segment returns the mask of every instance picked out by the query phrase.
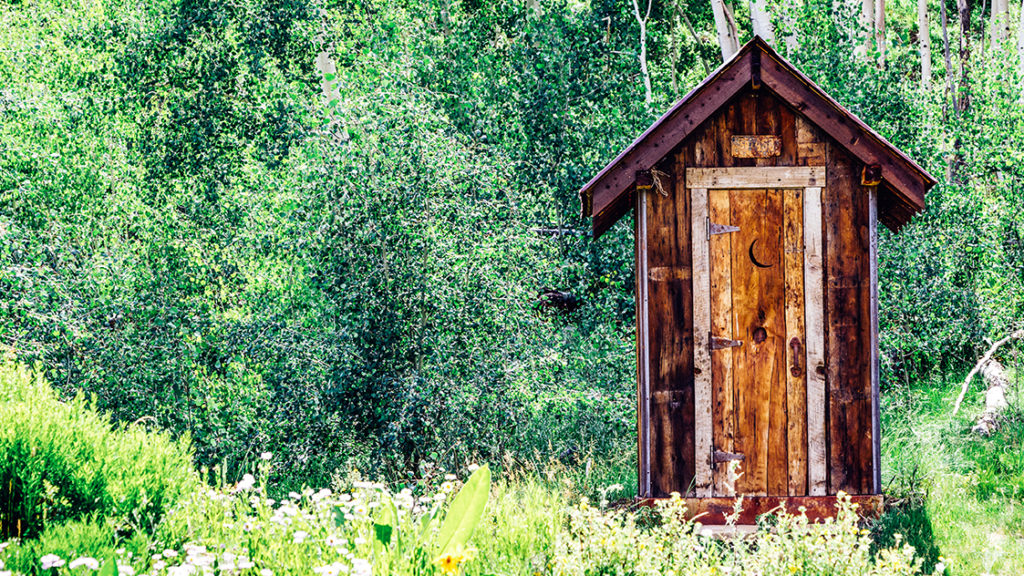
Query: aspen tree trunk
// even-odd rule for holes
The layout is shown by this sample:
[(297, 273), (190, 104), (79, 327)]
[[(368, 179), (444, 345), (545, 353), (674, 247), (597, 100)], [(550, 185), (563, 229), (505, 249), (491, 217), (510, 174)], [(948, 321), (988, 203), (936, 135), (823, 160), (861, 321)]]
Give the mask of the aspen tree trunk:
[(711, 0), (715, 23), (719, 38), (723, 61), (727, 61), (739, 50), (737, 29), (731, 8), (725, 0)]
[(860, 34), (864, 34), (863, 41), (855, 50), (855, 55), (864, 56), (870, 51), (873, 39), (873, 28), (875, 24), (875, 4), (876, 0), (861, 0)]
[(886, 58), (885, 18), (885, 0), (877, 0), (875, 7), (875, 43), (879, 54), (878, 64), (879, 68), (885, 68)]
[(957, 100), (957, 110), (962, 111), (967, 110), (970, 104), (970, 91), (968, 79), (969, 64), (971, 51), (970, 40), (971, 5), (969, 0), (957, 0), (957, 4), (960, 21), (961, 32), (960, 37), (960, 85), (959, 94)]
[(647, 31), (646, 25), (649, 19), (653, 3), (653, 0), (647, 0), (647, 6), (645, 15), (641, 16), (638, 0), (633, 0), (634, 14), (639, 25), (640, 29), (639, 45), (640, 43), (639, 60), (645, 91), (645, 102), (649, 112), (653, 101), (651, 81), (647, 59), (646, 35)]
[[(1017, 36), (1017, 47), (1018, 63), (1020, 76), (1024, 81), (1024, 0), (1022, 0)], [(1024, 92), (1022, 92), (1022, 99), (1024, 99)]]
[(921, 61), (921, 85), (923, 90), (928, 90), (931, 85), (931, 53), (930, 30), (928, 10), (928, 0), (918, 0), (919, 49)]
[(796, 27), (797, 21), (796, 14), (798, 14), (802, 6), (800, 0), (785, 0), (783, 4), (783, 21), (786, 28), (784, 41), (788, 57), (795, 54), (799, 45)]
[(769, 14), (767, 8), (766, 0), (751, 0), (750, 5), (751, 21), (754, 34), (760, 37), (770, 44), (774, 44), (774, 35)]
[[(943, 43), (943, 51), (945, 64), (947, 96), (951, 95), (955, 98), (953, 75), (950, 46), (948, 30), (948, 19), (945, 1), (939, 1), (940, 9), (942, 31)], [(956, 107), (954, 100), (954, 110)]]
[(1009, 15), (1008, 0), (991, 0), (991, 16), (990, 20), (991, 32), (991, 47), (995, 48), (1002, 45), (1009, 38)]

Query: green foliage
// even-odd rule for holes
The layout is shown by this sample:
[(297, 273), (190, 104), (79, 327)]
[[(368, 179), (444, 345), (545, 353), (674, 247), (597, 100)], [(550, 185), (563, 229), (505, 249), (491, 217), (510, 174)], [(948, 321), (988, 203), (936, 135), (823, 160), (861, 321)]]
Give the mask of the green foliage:
[[(129, 534), (136, 530), (152, 530), (164, 513), (183, 495), (193, 490), (198, 484), (187, 445), (173, 441), (164, 433), (146, 431), (140, 426), (111, 425), (108, 418), (95, 412), (81, 394), (69, 403), (61, 402), (41, 375), (22, 366), (6, 363), (0, 369), (0, 452), (5, 456), (0, 461), (0, 529), (4, 538), (15, 536), (67, 539), (79, 532), (79, 528), (58, 528), (68, 522), (102, 517), (111, 527)], [(58, 538), (50, 533), (51, 528), (63, 531)]]
[[(369, 3), (323, 9), (309, 2), (115, 2), (103, 10), (38, 3), (3, 11), (0, 129), (0, 327), (18, 358), (41, 362), (66, 396), (83, 390), (121, 422), (148, 417), (177, 434), (191, 434), (201, 466), (225, 465), (235, 478), (265, 449), (291, 461), (278, 471), (291, 486), (326, 482), (336, 470), (353, 466), (387, 475), (416, 475), (422, 461), (466, 462), (477, 455), (517, 461), (625, 451), (634, 411), (628, 385), (632, 344), (629, 237), (624, 230), (597, 247), (580, 235), (540, 238), (530, 228), (557, 225), (579, 228), (573, 187), (610, 151), (644, 125), (638, 104), (628, 101), (626, 117), (609, 99), (633, 91), (629, 63), (598, 56), (628, 40), (625, 29), (605, 38), (598, 13), (556, 10), (519, 28), (522, 6), (509, 4), (442, 15), (440, 4)], [(573, 291), (587, 305), (568, 316), (537, 311), (536, 296), (548, 287)], [(337, 64), (335, 107), (323, 105), (314, 60), (326, 47)], [(602, 83), (597, 93), (577, 82), (583, 74)]]

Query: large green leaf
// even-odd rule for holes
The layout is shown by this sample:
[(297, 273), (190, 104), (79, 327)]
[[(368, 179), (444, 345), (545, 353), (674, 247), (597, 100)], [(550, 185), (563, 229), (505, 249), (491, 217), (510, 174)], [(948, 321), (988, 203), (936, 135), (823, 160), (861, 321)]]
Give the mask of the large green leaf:
[(113, 556), (107, 558), (103, 565), (96, 574), (96, 576), (118, 576), (119, 572), (116, 560)]
[(464, 548), (472, 534), (482, 518), (489, 495), (491, 480), (489, 468), (485, 465), (474, 472), (453, 500), (440, 529), (437, 542), (439, 554), (443, 555)]

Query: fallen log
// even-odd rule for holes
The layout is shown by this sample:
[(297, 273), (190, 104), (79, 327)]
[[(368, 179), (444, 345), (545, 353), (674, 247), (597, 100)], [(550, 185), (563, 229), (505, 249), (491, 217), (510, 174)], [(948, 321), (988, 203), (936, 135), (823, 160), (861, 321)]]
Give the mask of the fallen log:
[(1010, 340), (1024, 337), (1024, 328), (1014, 332), (1002, 339), (994, 343), (978, 362), (965, 379), (962, 385), (961, 391), (955, 403), (953, 414), (957, 414), (968, 391), (972, 378), (988, 364), (994, 354), (999, 348)]
[(1006, 399), (1005, 392), (1009, 385), (1009, 381), (1003, 367), (997, 360), (991, 359), (984, 365), (980, 371), (983, 380), (987, 385), (985, 408), (978, 420), (976, 425), (972, 428), (972, 432), (987, 436), (998, 428), (998, 416), (1008, 405)]

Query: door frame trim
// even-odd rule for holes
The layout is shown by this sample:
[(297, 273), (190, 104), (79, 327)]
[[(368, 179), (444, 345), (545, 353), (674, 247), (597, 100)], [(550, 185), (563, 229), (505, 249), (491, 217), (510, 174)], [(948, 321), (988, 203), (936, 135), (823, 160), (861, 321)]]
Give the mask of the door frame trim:
[[(710, 241), (708, 211), (709, 189), (804, 189), (804, 281), (806, 360), (808, 491), (810, 495), (825, 494), (827, 476), (826, 447), (825, 442), (824, 303), (822, 192), (826, 182), (826, 168), (822, 166), (800, 167), (783, 167), (686, 168), (685, 184), (691, 193), (691, 240), (693, 293), (695, 489), (697, 498), (714, 497), (713, 426), (713, 389), (710, 350), (711, 328), (710, 267)], [(813, 213), (809, 227), (807, 213)], [(807, 306), (808, 302), (821, 303), (817, 306)]]

